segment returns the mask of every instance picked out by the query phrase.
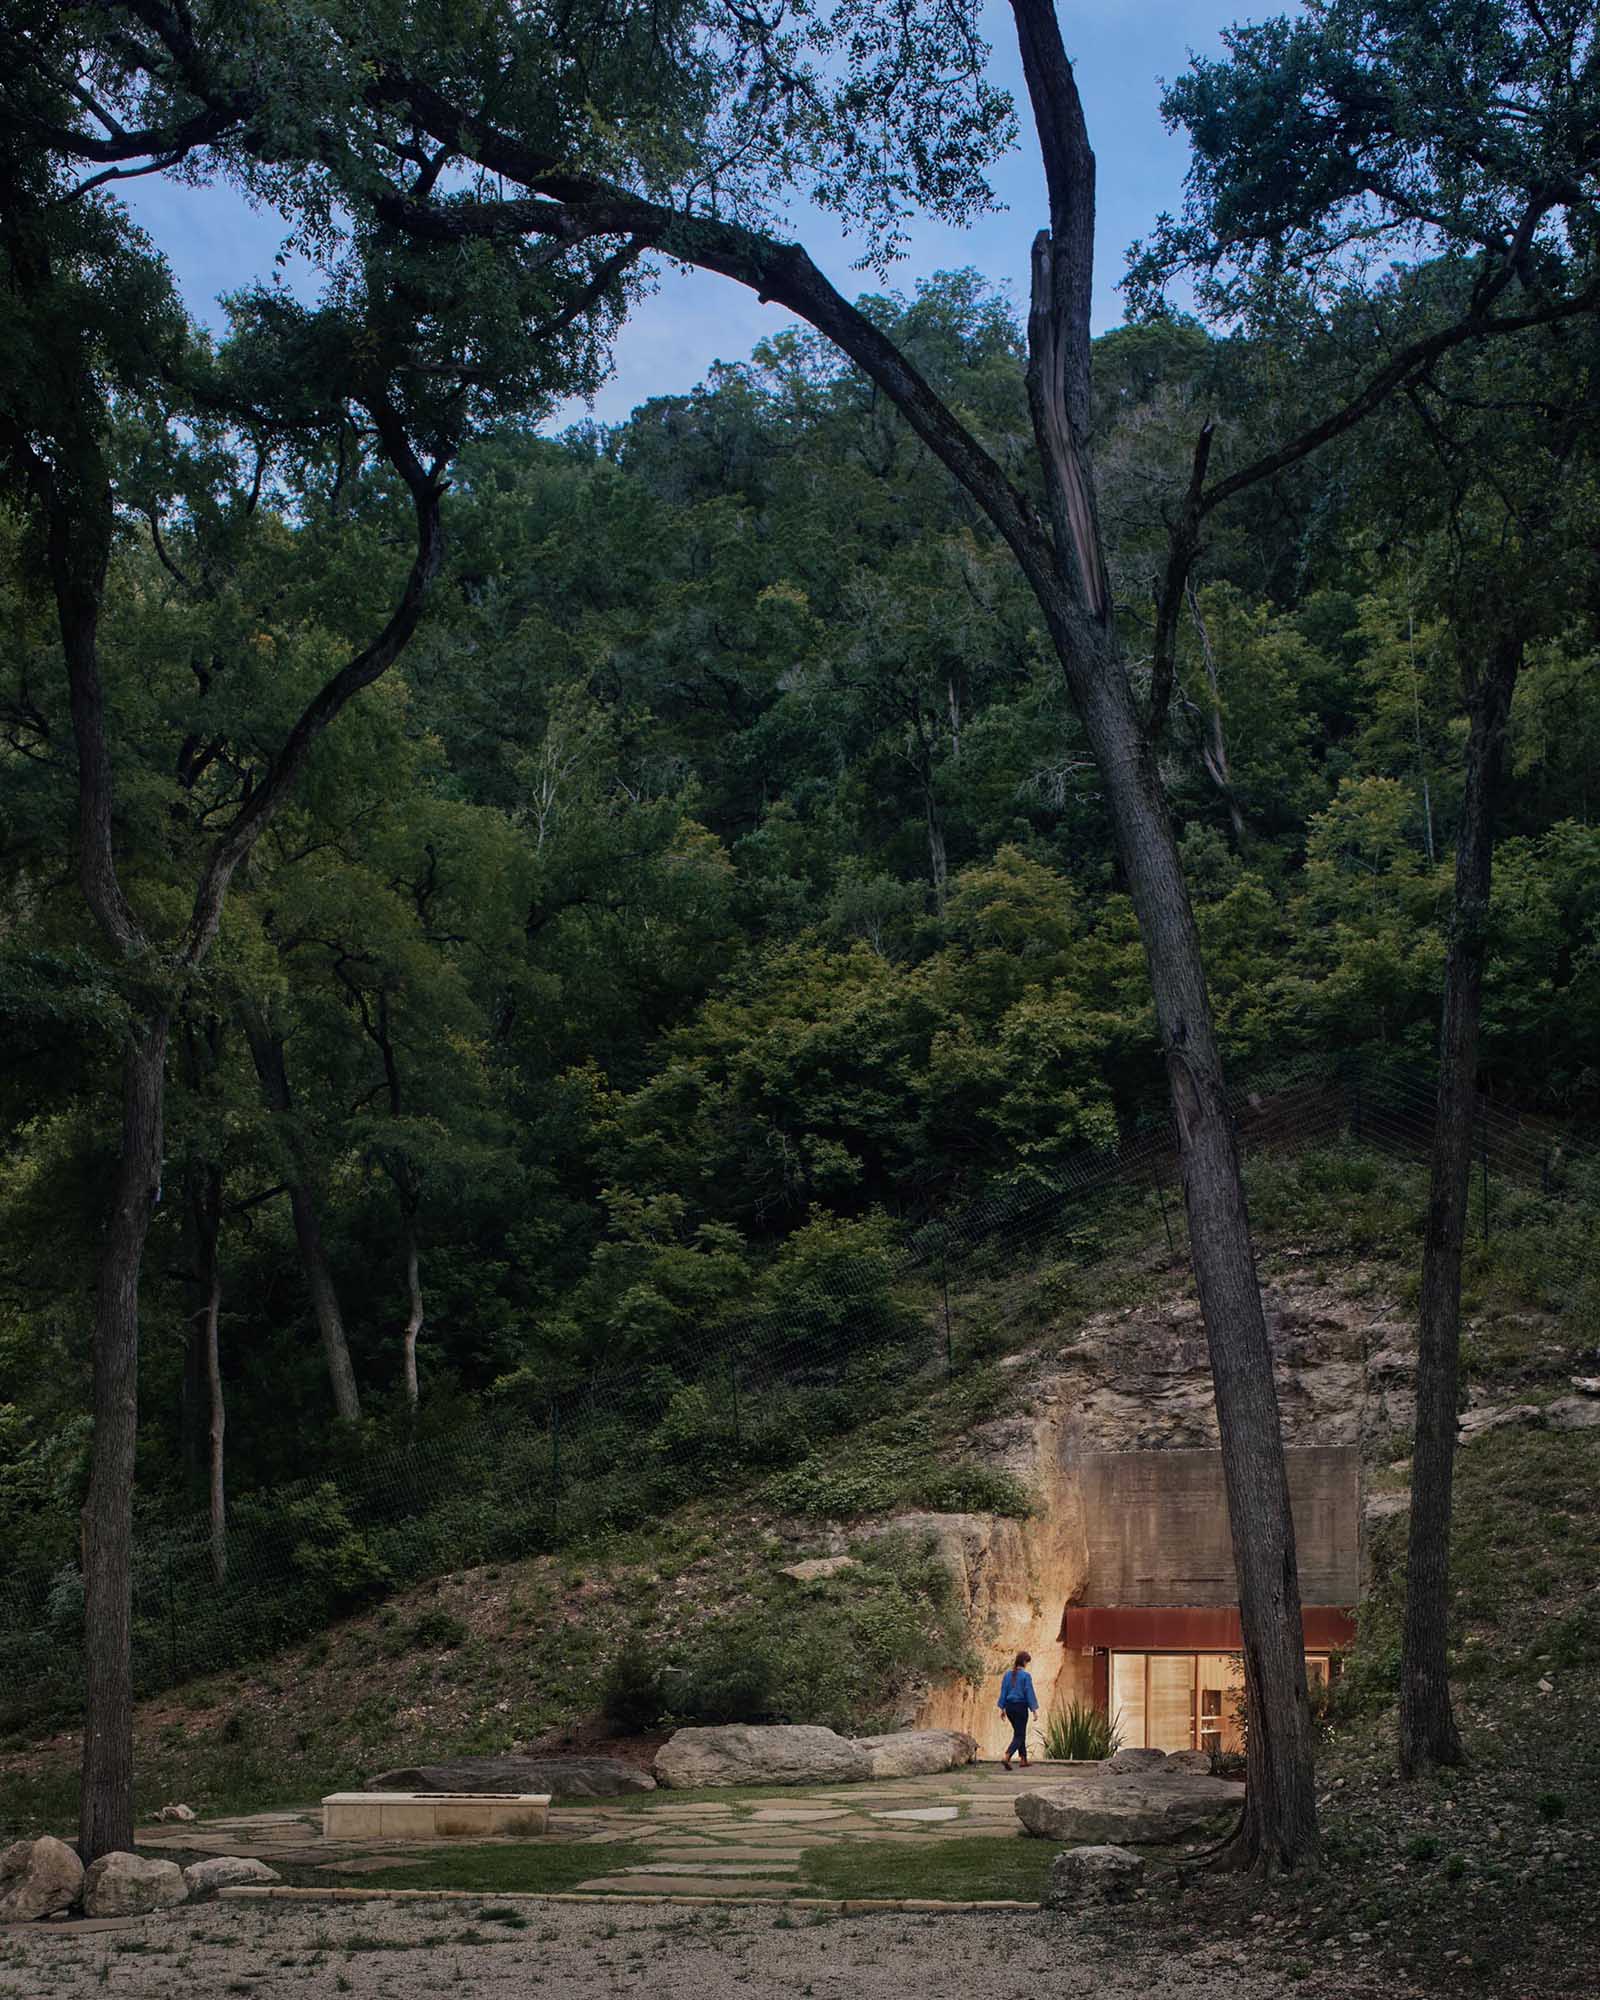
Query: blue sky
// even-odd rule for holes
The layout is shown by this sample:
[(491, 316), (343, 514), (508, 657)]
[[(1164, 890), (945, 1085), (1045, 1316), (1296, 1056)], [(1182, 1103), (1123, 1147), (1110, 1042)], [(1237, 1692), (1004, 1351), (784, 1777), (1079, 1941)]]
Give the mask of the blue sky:
[[(1122, 317), (1118, 285), (1128, 244), (1180, 201), (1187, 156), (1184, 138), (1166, 133), (1159, 115), (1159, 80), (1183, 70), (1190, 52), (1215, 53), (1225, 24), (1277, 10), (1234, 0), (1060, 0), (1064, 36), (1075, 63), (1098, 162), (1096, 330), (1115, 325)], [(701, 380), (713, 361), (745, 358), (757, 341), (792, 322), (788, 314), (715, 274), (663, 272), (659, 292), (642, 306), (617, 341), (614, 373), (594, 402), (597, 417), (616, 422), (649, 396), (685, 391)], [(127, 205), (168, 256), (191, 311), (214, 323), (216, 296), (269, 273), (283, 230), (275, 213), (253, 212), (233, 194), (153, 180), (130, 185)], [(1024, 299), (1029, 245), (1043, 215), (1043, 185), (1026, 117), (1008, 6), (988, 6), (995, 79), (1014, 91), (1024, 120), (1022, 143), (993, 176), (1006, 208), (963, 231), (928, 221), (913, 226), (909, 254), (890, 272), (889, 285), (907, 290), (935, 271), (971, 265)], [(801, 209), (791, 218), (792, 232), (847, 294), (884, 288), (876, 276), (851, 269), (860, 251), (827, 219)], [(585, 414), (576, 404), (558, 414), (562, 422)]]

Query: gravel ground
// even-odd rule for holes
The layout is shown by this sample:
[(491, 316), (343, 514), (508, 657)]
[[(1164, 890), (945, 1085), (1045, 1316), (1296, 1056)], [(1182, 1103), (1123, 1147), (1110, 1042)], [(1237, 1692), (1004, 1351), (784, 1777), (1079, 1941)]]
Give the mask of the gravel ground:
[[(1379, 1990), (1340, 1968), (1291, 1980), (1250, 1970), (1234, 1946), (1213, 1942), (1181, 1955), (1122, 1933), (1114, 1942), (1079, 1930), (1071, 1920), (1029, 1912), (922, 1915), (895, 1912), (847, 1914), (740, 1907), (677, 1909), (659, 1905), (588, 1905), (468, 1900), (200, 1905), (113, 1929), (50, 1926), (0, 1932), (0, 1993), (7, 2000), (47, 2000), (56, 1995), (126, 1996), (126, 2000), (220, 2000), (220, 1996), (351, 1996), (357, 2000), (502, 2000), (538, 1987), (558, 1996), (645, 1994), (676, 2000), (744, 2000), (766, 1994), (930, 2000), (1072, 2000), (1074, 1996), (1135, 2000), (1260, 2000), (1290, 1994), (1325, 2000), (1376, 2000)], [(1384, 2000), (1405, 1991), (1390, 1982)]]

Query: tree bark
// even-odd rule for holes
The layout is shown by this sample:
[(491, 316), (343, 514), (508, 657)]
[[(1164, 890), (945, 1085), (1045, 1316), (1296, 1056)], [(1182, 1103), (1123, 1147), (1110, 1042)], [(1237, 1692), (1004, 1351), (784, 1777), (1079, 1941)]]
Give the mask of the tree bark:
[(98, 1268), (92, 1343), (93, 1443), (88, 1491), (82, 1515), (86, 1688), (80, 1803), (80, 1851), (85, 1861), (133, 1845), (131, 1598), (132, 1498), (137, 1427), (138, 1289), (144, 1244), (161, 1185), (164, 1067), (171, 1013), (159, 1004), (134, 1024), (124, 1055), (121, 1153)]
[(1224, 1856), (1231, 1864), (1277, 1872), (1313, 1864), (1318, 1846), (1312, 1743), (1295, 1541), (1270, 1344), (1256, 1273), (1245, 1193), (1194, 918), (1153, 753), (1108, 632), (1099, 668), (1076, 650), (1068, 674), (1103, 778), (1120, 860), (1140, 926), (1175, 1113), (1193, 1264), (1209, 1347), (1242, 1624), (1248, 1717), (1246, 1802), (1243, 1822)]
[(1461, 1762), (1462, 1750), (1448, 1683), (1449, 1553), (1458, 1404), (1461, 1275), (1474, 1137), (1477, 1059), (1497, 805), (1503, 774), (1507, 724), (1523, 648), (1510, 636), (1499, 645), (1469, 694), (1471, 712), (1462, 809), (1457, 838), (1453, 912), (1446, 960), (1430, 1194), (1423, 1250), (1414, 1438), (1399, 1711), (1399, 1761), (1402, 1775)]
[(220, 1364), (220, 1310), (222, 1291), (219, 1249), (223, 1187), (221, 1169), (209, 1163), (195, 1173), (190, 1199), (196, 1242), (197, 1279), (200, 1302), (192, 1320), (193, 1337), (191, 1346), (199, 1349), (206, 1388), (208, 1538), (213, 1582), (220, 1588), (227, 1576), (227, 1536), (225, 1486), (225, 1446), (226, 1414)]
[(292, 1217), (301, 1264), (324, 1352), (336, 1413), (341, 1420), (359, 1422), (360, 1402), (334, 1279), (324, 1246), (304, 1148), (293, 1127), (293, 1105), (282, 1040), (254, 1006), (241, 1007), (241, 1019), (266, 1102), (282, 1130), (291, 1167), (288, 1184)]
[(420, 1280), (418, 1248), (411, 1214), (402, 1193), (402, 1230), (408, 1299), (408, 1315), (404, 1331), (404, 1350), (403, 1359), (405, 1392), (409, 1409), (415, 1414), (419, 1403), (419, 1393), (416, 1356), (418, 1338), (424, 1323), (424, 1303)]

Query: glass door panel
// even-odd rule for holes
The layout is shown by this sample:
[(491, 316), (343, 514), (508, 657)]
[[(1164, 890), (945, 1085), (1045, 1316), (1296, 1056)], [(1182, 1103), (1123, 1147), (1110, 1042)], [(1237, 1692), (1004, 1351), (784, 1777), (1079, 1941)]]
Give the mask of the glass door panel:
[(1168, 1751), (1188, 1750), (1195, 1747), (1195, 1705), (1196, 1663), (1194, 1655), (1149, 1655), (1147, 1746)]
[(1112, 1722), (1120, 1737), (1120, 1746), (1126, 1748), (1146, 1748), (1146, 1655), (1113, 1653), (1111, 1659), (1109, 1706)]

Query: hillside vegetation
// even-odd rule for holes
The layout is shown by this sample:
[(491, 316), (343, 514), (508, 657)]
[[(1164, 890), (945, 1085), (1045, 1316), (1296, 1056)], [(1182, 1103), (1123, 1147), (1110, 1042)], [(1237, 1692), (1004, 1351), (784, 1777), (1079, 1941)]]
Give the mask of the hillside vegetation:
[[(968, 1644), (942, 1571), (915, 1539), (857, 1540), (858, 1526), (902, 1504), (899, 1466), (919, 1439), (927, 1462), (956, 1466), (972, 1423), (1027, 1396), (1028, 1364), (998, 1369), (1007, 1349), (1047, 1361), (1097, 1309), (1168, 1297), (1184, 1278), (1162, 1242), (1124, 1252), (1099, 1285), (1085, 1273), (1080, 1302), (1010, 1322), (988, 1358), (970, 1357), (952, 1382), (923, 1381), (828, 1445), (833, 1488), (811, 1516), (779, 1508), (772, 1475), (729, 1470), (711, 1497), (687, 1503), (653, 1529), (574, 1538), (560, 1554), (451, 1573), (256, 1665), (189, 1684), (142, 1706), (139, 1723), (140, 1798), (148, 1809), (175, 1797), (203, 1808), (300, 1802), (400, 1762), (549, 1741), (599, 1742), (643, 1756), (673, 1716), (698, 1716), (696, 1684), (746, 1711), (856, 1727), (895, 1722), (926, 1677), (965, 1669)], [(1344, 1949), (1432, 1975), (1470, 1972), (1488, 1992), (1529, 1965), (1571, 1966), (1579, 1991), (1600, 1885), (1600, 1767), (1586, 1717), (1600, 1690), (1600, 1428), (1560, 1432), (1523, 1420), (1477, 1436), (1460, 1453), (1453, 1670), (1471, 1760), (1464, 1770), (1412, 1788), (1392, 1783), (1393, 1698), (1404, 1515), (1377, 1523), (1359, 1638), (1322, 1725), (1318, 1761), (1330, 1863), (1316, 1889), (1233, 1897), (1218, 1881), (1159, 1905), (1152, 1918), (1211, 1937), (1237, 1920), (1284, 1971)], [(1600, 1327), (1594, 1282), (1571, 1258), (1568, 1232), (1583, 1219), (1532, 1192), (1500, 1191), (1504, 1218), (1468, 1259), (1468, 1392), (1473, 1408), (1544, 1404), (1570, 1394), (1570, 1376), (1590, 1368)], [(1267, 1283), (1311, 1269), (1385, 1316), (1386, 1340), (1407, 1317), (1421, 1179), (1417, 1168), (1348, 1146), (1300, 1155), (1265, 1154), (1250, 1169)], [(75, 1746), (59, 1737), (10, 1746), (0, 1785), (14, 1826), (71, 1821)], [(777, 1566), (846, 1543), (863, 1565), (845, 1576), (797, 1586)], [(1377, 1493), (1403, 1490), (1406, 1438), (1396, 1435), (1372, 1482)]]

